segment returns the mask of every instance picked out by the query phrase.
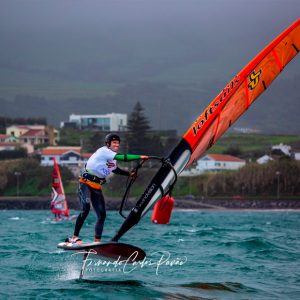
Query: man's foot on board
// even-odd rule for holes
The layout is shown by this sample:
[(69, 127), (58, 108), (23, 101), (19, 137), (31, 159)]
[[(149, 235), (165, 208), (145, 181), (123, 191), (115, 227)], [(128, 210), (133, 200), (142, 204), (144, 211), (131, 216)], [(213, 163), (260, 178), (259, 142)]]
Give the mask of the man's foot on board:
[(68, 238), (64, 241), (67, 243), (76, 244), (80, 245), (83, 244), (82, 240), (80, 238), (76, 237), (72, 236), (74, 237)]
[(95, 238), (94, 241), (94, 243), (100, 243), (101, 241), (101, 239)]

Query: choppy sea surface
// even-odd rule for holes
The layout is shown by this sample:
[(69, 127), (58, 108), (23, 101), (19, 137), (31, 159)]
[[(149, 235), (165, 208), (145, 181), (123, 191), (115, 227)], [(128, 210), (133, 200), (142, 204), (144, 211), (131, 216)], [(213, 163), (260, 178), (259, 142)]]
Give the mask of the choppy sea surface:
[[(105, 260), (95, 256), (89, 260), (83, 279), (78, 279), (82, 261), (82, 255), (77, 255), (57, 249), (56, 245), (72, 233), (75, 221), (52, 221), (49, 211), (24, 211), (9, 210), (1, 211), (0, 226), (0, 299), (95, 299), (300, 299), (300, 212), (292, 211), (173, 211), (170, 225), (153, 225), (150, 220), (151, 214), (146, 215), (140, 223), (123, 237), (121, 241), (133, 244), (144, 249), (148, 253), (143, 265), (109, 264)], [(108, 241), (121, 223), (121, 217), (115, 212), (108, 212), (103, 239)], [(81, 238), (85, 241), (92, 241), (95, 218), (92, 210), (82, 230)]]

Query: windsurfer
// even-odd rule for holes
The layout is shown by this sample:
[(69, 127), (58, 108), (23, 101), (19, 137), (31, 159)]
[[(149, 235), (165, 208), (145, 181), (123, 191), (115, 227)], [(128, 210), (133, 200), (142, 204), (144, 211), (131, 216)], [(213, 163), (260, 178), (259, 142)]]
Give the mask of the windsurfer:
[(97, 216), (97, 220), (95, 226), (95, 235), (94, 242), (100, 242), (106, 216), (105, 202), (102, 191), (102, 185), (107, 181), (104, 179), (112, 173), (132, 177), (136, 175), (133, 171), (128, 171), (121, 169), (117, 166), (117, 161), (147, 160), (149, 157), (144, 155), (126, 154), (119, 154), (118, 152), (121, 140), (118, 135), (111, 133), (105, 137), (105, 145), (97, 150), (88, 160), (84, 170), (82, 170), (79, 181), (78, 195), (81, 207), (81, 212), (77, 218), (74, 230), (74, 233), (72, 237), (67, 239), (66, 242), (79, 244), (83, 243), (79, 237), (79, 233), (90, 210), (90, 200)]

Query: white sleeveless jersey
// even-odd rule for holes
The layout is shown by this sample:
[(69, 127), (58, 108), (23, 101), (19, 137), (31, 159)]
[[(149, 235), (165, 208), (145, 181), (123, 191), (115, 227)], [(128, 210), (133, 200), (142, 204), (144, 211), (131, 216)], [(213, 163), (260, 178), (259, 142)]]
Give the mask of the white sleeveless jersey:
[(108, 176), (117, 168), (117, 164), (116, 160), (114, 160), (115, 155), (117, 154), (106, 146), (99, 148), (88, 160), (86, 165), (86, 169), (88, 172), (101, 178), (104, 178)]

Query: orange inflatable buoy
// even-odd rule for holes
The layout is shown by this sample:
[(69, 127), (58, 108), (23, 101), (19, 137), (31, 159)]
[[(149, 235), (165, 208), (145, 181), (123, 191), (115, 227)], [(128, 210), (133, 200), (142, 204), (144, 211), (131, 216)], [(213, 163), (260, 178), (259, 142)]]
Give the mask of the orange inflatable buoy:
[(173, 198), (168, 195), (166, 195), (157, 202), (154, 207), (152, 215), (152, 222), (156, 224), (168, 224), (170, 221), (172, 211), (174, 204), (174, 198)]

